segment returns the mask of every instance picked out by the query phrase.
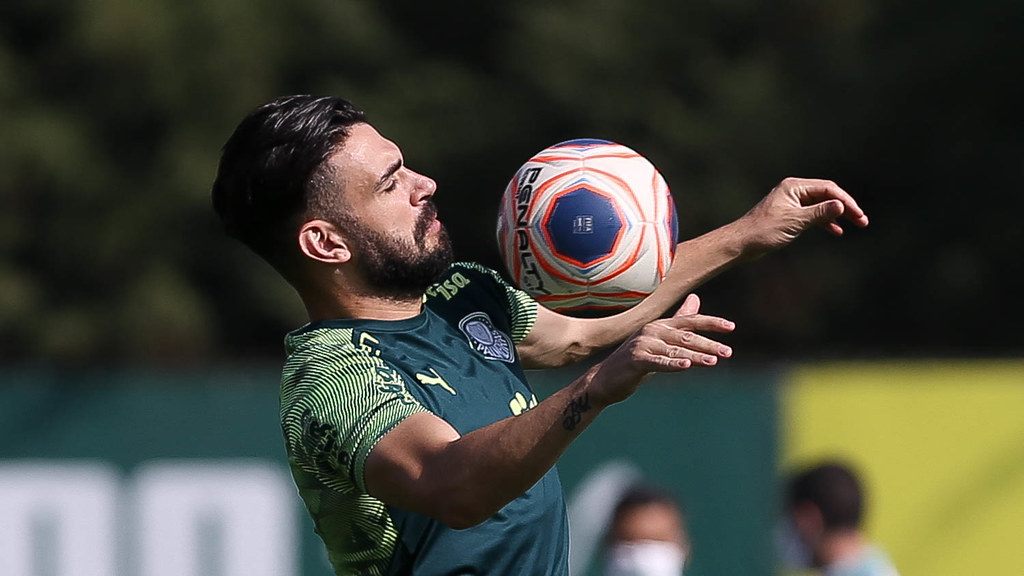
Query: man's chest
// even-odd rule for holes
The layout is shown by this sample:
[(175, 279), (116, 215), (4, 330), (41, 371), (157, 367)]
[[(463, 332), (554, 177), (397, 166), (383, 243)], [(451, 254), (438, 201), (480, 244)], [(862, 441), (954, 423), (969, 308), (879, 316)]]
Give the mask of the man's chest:
[(510, 416), (516, 416), (536, 405), (537, 400), (526, 382), (518, 362), (513, 344), (507, 335), (495, 328), (485, 314), (470, 316), (458, 325), (432, 325), (422, 330), (398, 334), (356, 330), (353, 335), (356, 345), (384, 361), (402, 381), (394, 383), (402, 386), (427, 409), (449, 422), (459, 433), (464, 434)]

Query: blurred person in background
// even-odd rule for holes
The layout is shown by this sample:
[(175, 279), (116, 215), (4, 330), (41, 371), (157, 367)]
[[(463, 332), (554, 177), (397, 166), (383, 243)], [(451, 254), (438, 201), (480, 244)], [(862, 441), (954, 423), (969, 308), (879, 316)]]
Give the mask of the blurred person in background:
[[(337, 574), (567, 574), (568, 530), (562, 488), (553, 465), (564, 450), (606, 406), (628, 399), (647, 374), (716, 365), (732, 349), (698, 332), (730, 332), (730, 321), (699, 313), (700, 300), (688, 291), (735, 263), (786, 245), (813, 225), (840, 235), (839, 216), (866, 227), (868, 218), (847, 193), (830, 181), (787, 178), (739, 220), (682, 244), (662, 286), (640, 304), (613, 317), (584, 320), (551, 312), (508, 284), (495, 272), (473, 263), (452, 263), (452, 249), (433, 202), (437, 183), (407, 166), (399, 146), (382, 136), (352, 104), (338, 97), (286, 96), (261, 106), (244, 118), (224, 146), (212, 192), (213, 206), (228, 232), (270, 263), (296, 289), (308, 312), (309, 323), (286, 336), (280, 418), (293, 477)], [(524, 368), (562, 366), (627, 341), (578, 379), (539, 403), (527, 383)], [(671, 318), (657, 319), (682, 299), (682, 305)]]
[(826, 462), (805, 469), (792, 475), (787, 484), (785, 518), (780, 552), (785, 566), (794, 571), (811, 569), (825, 576), (899, 576), (886, 554), (869, 542), (862, 530), (865, 497), (861, 482), (851, 466), (836, 462)]
[(690, 541), (683, 510), (676, 500), (664, 490), (649, 484), (640, 484), (632, 487), (623, 494), (615, 507), (607, 532), (604, 576), (681, 576), (691, 551)]

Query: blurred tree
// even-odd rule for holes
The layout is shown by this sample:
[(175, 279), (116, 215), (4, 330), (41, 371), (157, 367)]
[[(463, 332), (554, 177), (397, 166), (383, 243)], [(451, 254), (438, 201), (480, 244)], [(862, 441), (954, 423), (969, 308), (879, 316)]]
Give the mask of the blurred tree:
[(1012, 328), (1022, 320), (1022, 196), (1014, 193), (1024, 170), (1019, 113), (1024, 5), (1007, 0), (973, 3), (785, 0), (771, 5), (750, 1), (590, 0), (501, 2), (312, 0), (289, 4), (260, 0), (96, 0), (59, 3), (17, 0), (0, 5), (0, 185), (6, 209), (0, 212), (0, 359), (90, 363), (195, 361), (279, 357), (282, 333), (304, 321), (300, 303), (268, 267), (223, 236), (208, 204), (220, 146), (244, 113), (277, 94), (338, 93), (363, 106), (383, 132), (401, 144), (409, 163), (439, 180), (438, 201), (460, 256), (498, 267), (493, 218), (502, 191), (518, 165), (539, 149), (562, 139), (589, 135), (620, 141), (651, 157), (674, 188), (685, 238), (739, 216), (780, 178), (793, 174), (832, 177), (858, 196), (873, 218), (872, 229), (837, 243), (821, 234), (810, 234), (795, 248), (729, 273), (701, 290), (708, 309), (735, 318), (743, 328), (732, 340), (747, 359), (831, 355), (1019, 354), (1024, 351)]

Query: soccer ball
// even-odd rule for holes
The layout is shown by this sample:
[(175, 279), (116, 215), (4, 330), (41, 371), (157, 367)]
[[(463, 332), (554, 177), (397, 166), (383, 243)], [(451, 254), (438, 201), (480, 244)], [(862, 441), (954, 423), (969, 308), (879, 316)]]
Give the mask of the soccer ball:
[(575, 139), (551, 146), (534, 155), (517, 171), (504, 192), (498, 217), (497, 236), (500, 255), (515, 284), (548, 308), (564, 313), (603, 314), (630, 308), (651, 293), (664, 278), (672, 262), (678, 235), (678, 222), (674, 202), (664, 178), (647, 159), (626, 146), (598, 139)]

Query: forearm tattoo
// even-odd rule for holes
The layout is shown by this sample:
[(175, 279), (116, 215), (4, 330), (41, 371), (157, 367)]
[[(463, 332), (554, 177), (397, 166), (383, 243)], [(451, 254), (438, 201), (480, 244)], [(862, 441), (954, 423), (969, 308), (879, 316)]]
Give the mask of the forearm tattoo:
[(584, 412), (590, 410), (589, 397), (587, 393), (582, 394), (582, 395), (572, 399), (563, 411), (563, 428), (570, 431), (574, 430), (581, 420)]

